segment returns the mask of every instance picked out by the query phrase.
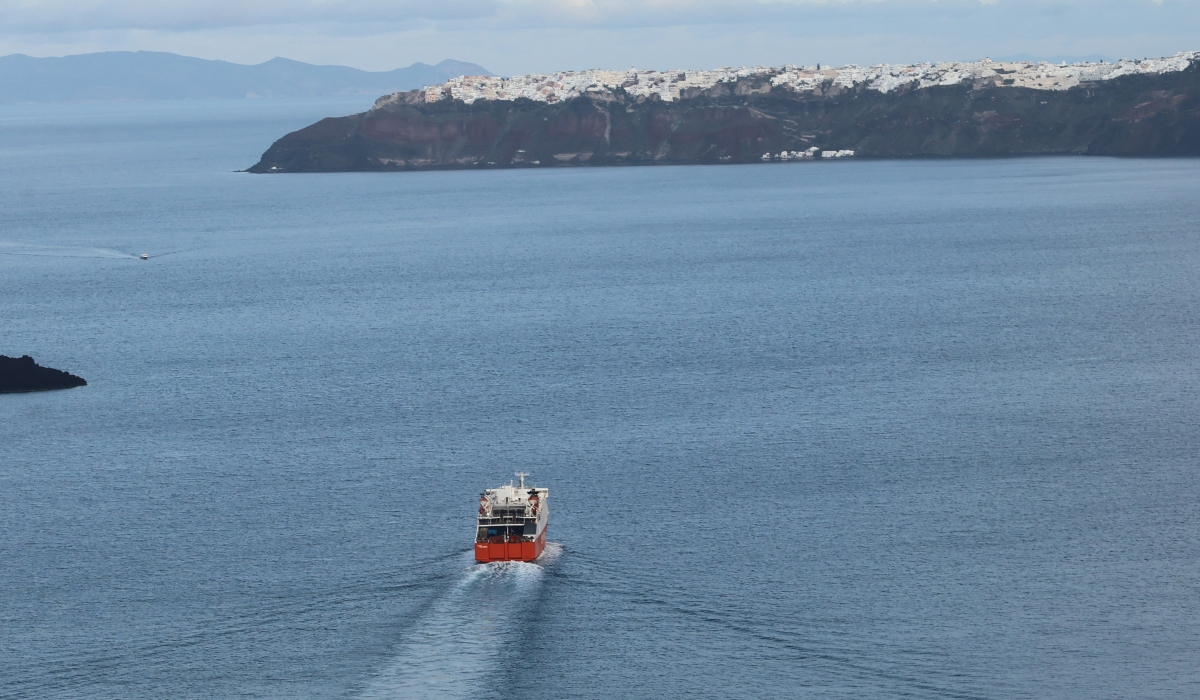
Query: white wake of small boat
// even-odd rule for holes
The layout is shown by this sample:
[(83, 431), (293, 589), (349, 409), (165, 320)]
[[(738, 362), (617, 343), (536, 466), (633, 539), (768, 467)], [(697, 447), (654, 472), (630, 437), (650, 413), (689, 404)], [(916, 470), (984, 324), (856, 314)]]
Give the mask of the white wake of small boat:
[(155, 259), (196, 250), (195, 248), (173, 250), (165, 252), (146, 253), (134, 254), (109, 248), (41, 245), (5, 242), (0, 242), (0, 255), (28, 256), (41, 257), (59, 257), (146, 260)]
[(0, 254), (42, 257), (69, 257), (119, 259), (131, 259), (136, 256), (114, 249), (89, 247), (38, 245), (0, 242)]

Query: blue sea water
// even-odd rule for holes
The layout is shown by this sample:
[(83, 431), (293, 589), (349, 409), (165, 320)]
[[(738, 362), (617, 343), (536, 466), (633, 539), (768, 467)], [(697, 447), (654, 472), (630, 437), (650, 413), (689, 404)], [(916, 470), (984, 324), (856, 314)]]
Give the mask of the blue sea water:
[[(1067, 158), (424, 173), (257, 176), (238, 173), (283, 132), (368, 105), (344, 100), (0, 107), (0, 350), (85, 376), (87, 388), (0, 397), (0, 698), (818, 698), (1123, 699), (1200, 697), (1200, 196), (1200, 161)], [(472, 566), (474, 499), (519, 469), (550, 490), (552, 547), (540, 563)]]

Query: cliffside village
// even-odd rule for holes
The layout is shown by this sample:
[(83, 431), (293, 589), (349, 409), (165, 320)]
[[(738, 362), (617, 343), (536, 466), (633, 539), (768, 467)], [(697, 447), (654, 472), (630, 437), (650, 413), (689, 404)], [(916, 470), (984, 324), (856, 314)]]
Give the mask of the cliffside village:
[[(1200, 56), (1200, 52), (1183, 52), (1167, 58), (1062, 64), (993, 61), (928, 63), (909, 65), (880, 65), (863, 67), (851, 64), (843, 67), (799, 66), (722, 68), (714, 70), (677, 70), (663, 71), (630, 69), (626, 71), (590, 70), (506, 77), (461, 76), (423, 90), (425, 102), (454, 99), (469, 103), (479, 100), (514, 100), (522, 98), (549, 103), (564, 101), (588, 93), (610, 92), (619, 88), (634, 96), (656, 96), (665, 101), (679, 100), (690, 89), (705, 89), (721, 83), (756, 77), (769, 79), (770, 84), (801, 92), (821, 92), (832, 86), (847, 88), (861, 85), (885, 93), (910, 85), (917, 88), (973, 82), (1047, 90), (1065, 90), (1085, 82), (1108, 80), (1125, 75), (1182, 71)], [(399, 98), (399, 94), (381, 98), (375, 105), (381, 107)]]

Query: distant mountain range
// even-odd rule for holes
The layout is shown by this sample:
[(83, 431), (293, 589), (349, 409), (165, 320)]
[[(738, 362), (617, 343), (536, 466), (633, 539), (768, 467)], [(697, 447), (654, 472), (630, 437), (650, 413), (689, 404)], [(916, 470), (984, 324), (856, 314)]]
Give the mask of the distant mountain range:
[(433, 65), (419, 63), (387, 72), (370, 72), (342, 66), (319, 66), (277, 57), (258, 65), (245, 65), (160, 52), (133, 52), (107, 52), (48, 58), (37, 58), (19, 54), (0, 57), (0, 102), (45, 102), (150, 99), (237, 99), (261, 97), (307, 97), (363, 94), (378, 95), (443, 83), (450, 78), (462, 75), (492, 75), (478, 64), (449, 60)]

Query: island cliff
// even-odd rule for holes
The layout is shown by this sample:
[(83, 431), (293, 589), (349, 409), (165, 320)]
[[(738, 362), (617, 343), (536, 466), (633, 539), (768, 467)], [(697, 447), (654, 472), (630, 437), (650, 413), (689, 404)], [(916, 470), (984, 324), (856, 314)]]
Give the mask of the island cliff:
[(71, 388), (88, 385), (83, 378), (63, 371), (38, 365), (33, 358), (27, 355), (17, 358), (0, 355), (0, 393), (27, 392)]
[(1055, 154), (1131, 156), (1200, 156), (1200, 65), (1197, 54), (1181, 54), (1172, 59), (1112, 64), (1049, 65), (980, 63), (837, 69), (757, 69), (663, 74), (594, 72), (503, 79), (461, 78), (441, 86), (385, 96), (369, 112), (324, 120), (277, 140), (249, 172), (311, 172), (590, 165), (737, 163), (803, 158), (818, 154), (884, 158), (931, 157), (982, 157)]

